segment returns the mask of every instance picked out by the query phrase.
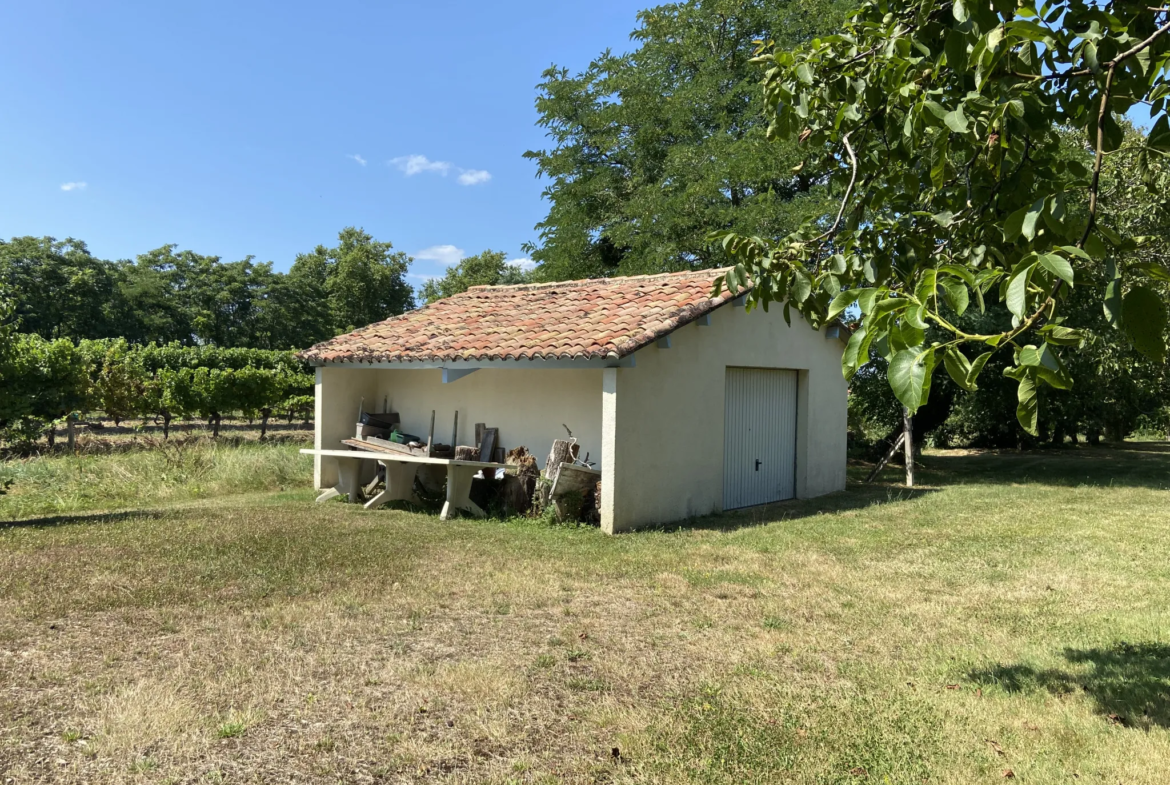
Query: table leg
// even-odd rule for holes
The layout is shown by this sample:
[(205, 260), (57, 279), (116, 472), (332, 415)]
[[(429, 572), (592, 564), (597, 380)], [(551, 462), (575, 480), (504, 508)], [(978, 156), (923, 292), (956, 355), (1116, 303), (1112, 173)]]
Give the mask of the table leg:
[(415, 463), (388, 461), (378, 461), (385, 469), (385, 486), (382, 492), (376, 495), (365, 504), (365, 509), (376, 509), (389, 501), (396, 500), (414, 501), (414, 495), (413, 484), (419, 465)]
[(319, 495), (315, 500), (317, 503), (321, 503), (337, 497), (341, 495), (341, 492), (335, 487), (326, 490)]
[(447, 499), (440, 516), (441, 520), (448, 520), (452, 518), (457, 510), (465, 511), (477, 517), (486, 517), (486, 513), (470, 500), (469, 494), (474, 474), (479, 470), (474, 467), (462, 466), (448, 464)]
[(337, 458), (338, 466), (339, 481), (335, 489), (339, 494), (346, 494), (350, 503), (358, 503), (361, 499), (361, 489), (360, 485), (361, 463), (360, 459)]

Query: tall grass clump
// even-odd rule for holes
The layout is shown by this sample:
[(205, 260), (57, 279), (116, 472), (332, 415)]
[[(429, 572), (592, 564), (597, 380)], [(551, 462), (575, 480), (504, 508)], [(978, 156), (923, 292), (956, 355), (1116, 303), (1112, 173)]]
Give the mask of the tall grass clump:
[(312, 460), (298, 453), (298, 444), (257, 444), (223, 445), (206, 438), (158, 443), (156, 449), (101, 455), (70, 455), (27, 458), (0, 462), (0, 484), (11, 481), (7, 494), (0, 496), (0, 521), (46, 515), (136, 507), (146, 503), (168, 502), (258, 491), (271, 491), (308, 486), (311, 482)]

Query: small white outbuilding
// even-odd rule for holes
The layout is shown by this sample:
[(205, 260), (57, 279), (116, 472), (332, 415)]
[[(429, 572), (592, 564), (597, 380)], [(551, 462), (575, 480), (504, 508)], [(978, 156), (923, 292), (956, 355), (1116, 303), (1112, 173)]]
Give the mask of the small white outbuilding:
[[(427, 434), (432, 411), (438, 412), (443, 437), (457, 410), (460, 443), (469, 443), (474, 422), (499, 428), (499, 443), (509, 449), (524, 444), (541, 462), (567, 425), (601, 471), (601, 526), (610, 533), (788, 499), (811, 497), (843, 489), (846, 481), (846, 384), (839, 369), (845, 337), (837, 325), (815, 331), (795, 313), (789, 327), (780, 307), (748, 313), (730, 293), (709, 297), (717, 270), (502, 287), (480, 287), (316, 345), (301, 355), (316, 367), (315, 450), (337, 450), (352, 435), (361, 400), (371, 409), (387, 401), (407, 433)], [(328, 489), (337, 482), (337, 467), (330, 455), (315, 456), (315, 486)]]

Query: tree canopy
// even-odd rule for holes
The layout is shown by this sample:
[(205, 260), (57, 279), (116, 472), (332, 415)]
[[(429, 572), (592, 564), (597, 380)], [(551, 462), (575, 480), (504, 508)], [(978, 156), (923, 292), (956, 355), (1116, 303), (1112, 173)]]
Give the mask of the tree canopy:
[(185, 344), (272, 349), (303, 348), (347, 330), (392, 316), (413, 307), (412, 291), (404, 278), (410, 258), (352, 226), (341, 231), (336, 248), (317, 247), (312, 253), (299, 255), (289, 274), (275, 272), (271, 262), (258, 263), (251, 257), (232, 262), (167, 245), (138, 256), (135, 260), (107, 261), (94, 257), (81, 240), (25, 237), (0, 242), (0, 285), (8, 291), (12, 313), (0, 319), (5, 325), (18, 321), (22, 331), (49, 339), (66, 338), (74, 340), (123, 337), (132, 344), (181, 342)]
[(419, 297), (425, 305), (440, 299), (464, 292), (470, 287), (485, 285), (489, 286), (518, 284), (528, 282), (530, 275), (517, 265), (506, 263), (507, 255), (503, 252), (497, 252), (489, 249), (470, 257), (466, 257), (457, 264), (447, 268), (443, 277), (427, 280), (419, 291)]
[(639, 26), (631, 36), (638, 48), (626, 55), (604, 52), (580, 74), (555, 66), (544, 73), (536, 105), (552, 147), (526, 153), (549, 183), (544, 194), (550, 205), (548, 216), (538, 226), (541, 245), (526, 247), (544, 281), (720, 266), (726, 257), (705, 238), (718, 227), (761, 236), (783, 236), (825, 210), (814, 178), (789, 174), (802, 155), (794, 143), (770, 144), (765, 137), (767, 122), (760, 110), (762, 94), (758, 68), (751, 63), (755, 39), (771, 36), (782, 46), (794, 45), (839, 26), (850, 3), (833, 0), (692, 0), (658, 6), (637, 14)]
[[(767, 45), (760, 54), (769, 136), (805, 151), (791, 178), (812, 177), (831, 188), (838, 206), (778, 240), (728, 231), (712, 235), (738, 264), (718, 283), (734, 290), (750, 282), (749, 307), (783, 301), (818, 326), (857, 305), (862, 316), (845, 352), (844, 371), (849, 377), (875, 353), (889, 363), (889, 382), (900, 403), (914, 411), (929, 395), (933, 370), (941, 364), (960, 389), (975, 390), (980, 372), (998, 350), (1010, 358), (1004, 373), (1017, 384), (1017, 418), (1028, 432), (1037, 433), (1040, 385), (1063, 389), (1073, 384), (1061, 347), (1083, 347), (1086, 325), (1069, 305), (1077, 288), (1087, 288), (1112, 329), (1119, 329), (1137, 351), (1161, 364), (1165, 356), (1167, 262), (1162, 245), (1140, 234), (1161, 208), (1125, 208), (1126, 187), (1103, 188), (1106, 160), (1128, 168), (1148, 187), (1158, 188), (1151, 161), (1170, 153), (1170, 128), (1166, 116), (1169, 11), (1134, 2), (971, 3), (872, 0), (863, 4), (841, 31), (791, 50)], [(991, 294), (1006, 306), (1011, 322), (987, 331), (964, 330), (957, 321), (970, 308), (984, 309)], [(1155, 121), (1149, 133), (1125, 135), (1122, 118), (1138, 101), (1148, 104)], [(1088, 158), (1068, 154), (1061, 135), (1077, 132)]]

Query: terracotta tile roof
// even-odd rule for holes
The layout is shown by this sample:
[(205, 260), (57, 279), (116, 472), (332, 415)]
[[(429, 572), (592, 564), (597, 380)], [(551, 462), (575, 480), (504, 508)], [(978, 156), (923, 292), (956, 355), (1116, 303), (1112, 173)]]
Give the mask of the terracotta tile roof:
[(389, 362), (521, 359), (614, 359), (624, 357), (733, 299), (727, 291), (711, 300), (712, 283), (721, 269), (666, 274), (527, 285), (471, 288), (466, 292), (315, 345), (299, 354), (308, 362)]

